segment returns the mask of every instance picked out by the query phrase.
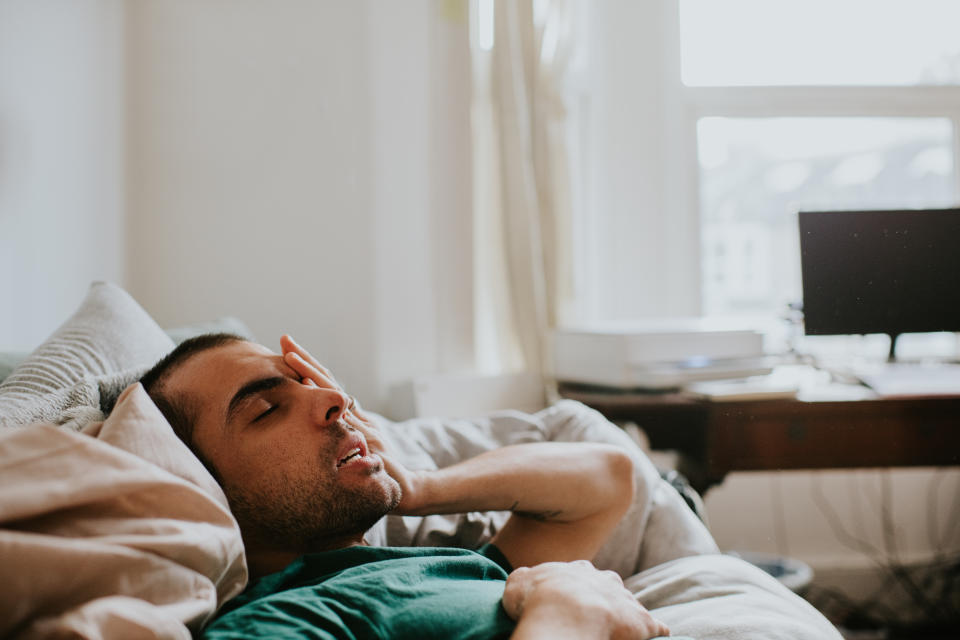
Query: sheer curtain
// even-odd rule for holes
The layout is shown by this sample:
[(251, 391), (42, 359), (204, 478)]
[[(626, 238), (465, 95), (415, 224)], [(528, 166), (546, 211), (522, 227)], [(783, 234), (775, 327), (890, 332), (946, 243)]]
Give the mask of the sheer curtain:
[(562, 319), (572, 292), (572, 221), (565, 85), (573, 44), (571, 32), (571, 0), (512, 0), (495, 2), (492, 45), (487, 52), (475, 47), (480, 63), (475, 65), (477, 94), (474, 116), (475, 142), (475, 185), (477, 209), (477, 270), (481, 327), (486, 326), (486, 341), (481, 335), (480, 346), (496, 353), (481, 354), (479, 359), (501, 370), (520, 369), (543, 375), (547, 381), (551, 370), (550, 333)]

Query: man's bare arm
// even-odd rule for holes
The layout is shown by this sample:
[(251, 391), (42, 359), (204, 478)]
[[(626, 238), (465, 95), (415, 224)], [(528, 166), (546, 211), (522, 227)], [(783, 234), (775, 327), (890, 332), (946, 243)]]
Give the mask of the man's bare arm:
[(387, 468), (400, 482), (405, 494), (396, 512), (405, 515), (419, 515), (499, 510), (508, 510), (513, 514), (493, 541), (515, 567), (530, 566), (547, 561), (566, 561), (592, 558), (630, 505), (633, 497), (633, 468), (631, 459), (625, 452), (613, 446), (588, 443), (537, 443), (510, 446), (486, 452), (476, 457), (437, 471), (405, 472), (391, 465)]

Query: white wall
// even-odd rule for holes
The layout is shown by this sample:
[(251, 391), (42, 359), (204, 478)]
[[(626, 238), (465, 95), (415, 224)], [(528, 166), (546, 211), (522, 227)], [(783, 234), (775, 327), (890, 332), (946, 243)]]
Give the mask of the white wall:
[(120, 0), (0, 0), (0, 297), (0, 349), (30, 350), (47, 337), (77, 307), (91, 280), (123, 281), (123, 179), (122, 8)]
[[(711, 529), (722, 549), (759, 551), (797, 557), (811, 565), (820, 574), (875, 572), (877, 563), (899, 561), (907, 565), (928, 562), (937, 550), (949, 555), (960, 552), (960, 529), (956, 525), (956, 497), (960, 491), (960, 469), (911, 468), (894, 470), (834, 470), (810, 472), (748, 473), (731, 473), (721, 485), (708, 491), (705, 500)], [(893, 522), (893, 529), (884, 534), (886, 522)]]
[(466, 0), (366, 1), (146, 0), (132, 4), (113, 0), (0, 0), (0, 291), (22, 314), (0, 313), (0, 348), (29, 350), (39, 343), (76, 307), (92, 279), (120, 281), (164, 327), (230, 314), (241, 317), (269, 345), (287, 330), (316, 352), (369, 407), (387, 411), (391, 388), (416, 374), (469, 369), (473, 353), (469, 139), (469, 68)]
[[(587, 214), (593, 227), (595, 263), (592, 267), (595, 309), (585, 311), (605, 320), (699, 314), (700, 264), (690, 256), (698, 256), (699, 237), (695, 203), (686, 182), (679, 146), (696, 144), (691, 132), (685, 131), (679, 91), (679, 54), (663, 44), (674, 37), (664, 31), (677, 28), (675, 2), (634, 2), (630, 0), (607, 0), (589, 4), (592, 14), (590, 40), (589, 118), (587, 144), (589, 179)], [(644, 38), (638, 38), (636, 25), (663, 25), (656, 29), (644, 29)]]
[(468, 138), (469, 93), (443, 90), (451, 83), (468, 87), (466, 18), (448, 10), (459, 3), (285, 0), (281, 2), (214, 0), (205, 2), (154, 0), (127, 5), (129, 198), (128, 268), (130, 290), (164, 326), (230, 314), (245, 319), (259, 339), (272, 346), (285, 330), (313, 350), (368, 407), (385, 411), (391, 387), (415, 374), (470, 364), (470, 253), (449, 256), (450, 247), (469, 246)]
[(376, 369), (381, 378), (382, 409), (402, 417), (407, 399), (396, 385), (420, 374), (471, 370), (473, 364), (472, 209), (470, 179), (470, 70), (467, 1), (439, 2), (429, 1), (399, 3), (373, 2), (368, 14), (370, 57), (367, 75), (372, 113), (372, 141), (370, 149), (373, 164), (371, 213), (374, 223), (375, 286), (372, 293), (377, 335)]

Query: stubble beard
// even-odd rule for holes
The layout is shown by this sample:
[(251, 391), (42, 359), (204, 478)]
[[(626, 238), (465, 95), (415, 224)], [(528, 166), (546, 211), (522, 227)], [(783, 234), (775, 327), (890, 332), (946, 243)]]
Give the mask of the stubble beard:
[(276, 484), (248, 487), (228, 486), (224, 487), (231, 508), (247, 544), (255, 543), (282, 551), (306, 553), (337, 548), (342, 541), (359, 537), (399, 504), (401, 493), (399, 484), (381, 469), (370, 471), (383, 476), (375, 482), (367, 482), (358, 487), (345, 487), (330, 476), (303, 480), (290, 480)]

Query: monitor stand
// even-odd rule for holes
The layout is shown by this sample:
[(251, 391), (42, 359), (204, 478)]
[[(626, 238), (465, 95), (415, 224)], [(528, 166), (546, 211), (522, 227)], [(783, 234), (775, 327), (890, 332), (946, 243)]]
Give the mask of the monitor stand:
[(898, 333), (889, 333), (890, 339), (890, 343), (888, 355), (887, 362), (890, 363), (896, 362), (895, 349), (897, 340), (900, 334)]
[[(896, 357), (896, 345), (901, 333), (888, 333), (890, 340), (889, 350), (887, 360), (888, 364), (904, 362)], [(943, 364), (951, 364), (955, 365), (960, 364), (960, 359), (955, 356), (947, 356), (931, 355), (924, 359)], [(906, 365), (917, 364), (912, 359), (908, 358)]]

